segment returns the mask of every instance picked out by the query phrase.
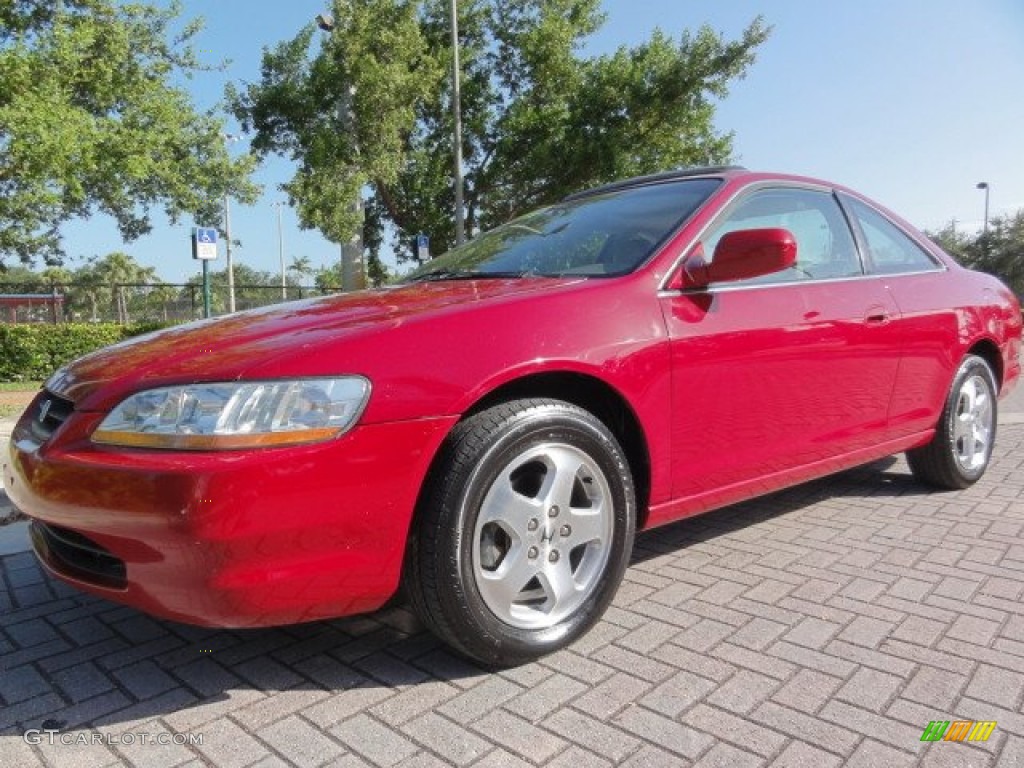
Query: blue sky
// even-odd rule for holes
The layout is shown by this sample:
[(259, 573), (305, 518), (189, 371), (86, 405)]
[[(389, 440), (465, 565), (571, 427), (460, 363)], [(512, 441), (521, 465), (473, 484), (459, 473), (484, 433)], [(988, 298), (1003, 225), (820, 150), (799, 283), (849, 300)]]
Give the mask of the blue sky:
[[(674, 35), (707, 24), (733, 38), (759, 14), (774, 28), (746, 79), (736, 82), (716, 114), (718, 129), (734, 132), (735, 160), (752, 169), (785, 171), (820, 177), (851, 186), (900, 213), (921, 228), (937, 228), (954, 218), (965, 231), (981, 229), (984, 197), (976, 182), (990, 183), (992, 216), (1024, 208), (1024, 4), (1021, 0), (860, 0), (854, 3), (795, 0), (603, 0), (607, 24), (588, 44), (585, 54), (599, 54), (644, 41), (656, 26)], [(184, 0), (185, 18), (203, 17), (207, 25), (198, 42), (209, 60), (230, 59), (227, 71), (196, 76), (188, 86), (199, 106), (216, 106), (228, 81), (257, 81), (262, 47), (290, 37), (329, 4), (324, 0)], [(189, 250), (190, 221), (172, 227), (158, 215), (153, 233), (125, 246), (111, 223), (100, 217), (66, 226), (66, 246), (74, 268), (86, 257), (123, 249), (170, 281), (182, 281), (197, 270)], [(257, 174), (266, 191), (257, 206), (232, 208), (233, 235), (244, 243), (235, 258), (256, 268), (271, 271), (279, 269), (274, 201), (286, 199), (276, 186), (291, 176), (288, 162), (271, 160)], [(299, 231), (293, 210), (284, 208), (285, 257), (306, 256), (317, 266), (336, 261), (338, 249), (314, 233)], [(231, 151), (245, 151), (240, 142)]]

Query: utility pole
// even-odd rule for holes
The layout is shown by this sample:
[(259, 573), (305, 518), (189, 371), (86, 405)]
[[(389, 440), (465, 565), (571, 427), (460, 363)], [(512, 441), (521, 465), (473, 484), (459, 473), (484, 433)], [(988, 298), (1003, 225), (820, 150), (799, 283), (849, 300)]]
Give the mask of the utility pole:
[(453, 58), (452, 83), (452, 112), (454, 127), (453, 143), (454, 147), (454, 181), (455, 203), (455, 224), (456, 246), (461, 245), (465, 240), (465, 216), (463, 194), (462, 147), (461, 101), (460, 86), (460, 66), (457, 9), (457, 0), (450, 0), (450, 27)]
[[(226, 265), (228, 288), (228, 312), (233, 314), (236, 310), (235, 289), (233, 269), (232, 250), (232, 242), (230, 218), (230, 211), (229, 194), (225, 190), (224, 199), (224, 217), (225, 231)], [(237, 135), (229, 134), (224, 134), (223, 138), (229, 144), (239, 141), (241, 137)]]
[(228, 309), (229, 313), (234, 313), (236, 309), (232, 254), (232, 243), (231, 232), (229, 195), (225, 192), (224, 199), (224, 213), (225, 235), (226, 261), (226, 266), (228, 289)]
[(286, 268), (284, 250), (282, 218), (282, 208), (287, 204), (279, 201), (272, 204), (277, 210), (278, 241), (281, 276), (282, 299), (287, 300), (287, 295)]

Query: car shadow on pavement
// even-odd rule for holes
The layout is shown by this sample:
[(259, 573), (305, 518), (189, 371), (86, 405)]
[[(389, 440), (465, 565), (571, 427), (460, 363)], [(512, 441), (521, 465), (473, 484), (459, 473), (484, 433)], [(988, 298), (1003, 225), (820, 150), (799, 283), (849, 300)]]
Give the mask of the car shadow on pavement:
[(0, 735), (11, 729), (50, 728), (61, 730), (144, 722), (158, 717), (178, 731), (189, 731), (226, 711), (255, 728), (268, 711), (314, 708), (305, 715), (325, 726), (391, 695), (395, 691), (431, 681), (466, 689), (489, 673), (453, 654), (422, 628), (407, 606), (398, 601), (370, 615), (270, 629), (210, 629), (157, 619), (70, 588), (42, 572), (30, 552), (2, 558), (14, 605), (0, 605), (0, 695), (7, 706), (0, 710)]
[[(46, 575), (29, 551), (0, 556), (0, 575), (7, 592), (0, 591), (0, 701), (0, 736), (31, 728), (71, 729), (138, 724), (156, 718), (177, 731), (196, 729), (228, 712), (243, 726), (254, 729), (298, 710), (313, 723), (326, 728), (367, 708), (385, 721), (428, 710), (438, 702), (451, 709), (476, 707), (471, 692), (486, 680), (524, 685), (569, 665), (588, 662), (571, 648), (530, 665), (495, 673), (458, 657), (425, 631), (401, 597), (374, 614), (272, 629), (230, 630), (201, 628), (157, 619), (76, 590)], [(929, 491), (915, 483), (897, 459), (886, 460), (641, 534), (636, 541), (634, 564), (771, 519), (797, 514), (810, 505), (831, 499), (840, 515), (847, 498), (863, 507), (887, 496), (926, 495)]]
[(775, 518), (793, 514), (821, 502), (830, 501), (839, 510), (847, 499), (862, 509), (866, 503), (874, 505), (888, 498), (913, 497), (931, 498), (944, 493), (920, 483), (911, 475), (904, 459), (892, 456), (871, 463), (766, 495), (682, 520), (638, 534), (631, 563), (637, 563), (700, 542), (705, 542)]

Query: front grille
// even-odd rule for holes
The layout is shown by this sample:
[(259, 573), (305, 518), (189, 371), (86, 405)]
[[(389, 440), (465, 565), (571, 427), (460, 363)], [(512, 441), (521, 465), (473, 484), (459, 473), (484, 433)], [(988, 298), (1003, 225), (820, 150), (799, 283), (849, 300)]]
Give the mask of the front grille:
[(30, 525), (29, 533), (36, 553), (40, 559), (56, 572), (76, 580), (112, 589), (125, 589), (127, 584), (125, 563), (100, 545), (80, 533), (61, 527), (34, 521)]
[(35, 399), (26, 413), (26, 417), (29, 421), (29, 427), (34, 438), (40, 442), (47, 440), (64, 423), (74, 410), (74, 405), (72, 401), (54, 394), (44, 389)]

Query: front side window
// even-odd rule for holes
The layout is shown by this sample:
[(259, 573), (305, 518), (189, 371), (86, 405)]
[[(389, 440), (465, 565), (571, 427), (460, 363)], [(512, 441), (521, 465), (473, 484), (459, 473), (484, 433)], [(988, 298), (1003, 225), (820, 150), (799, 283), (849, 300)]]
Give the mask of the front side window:
[(844, 215), (834, 197), (826, 192), (792, 188), (769, 188), (754, 192), (741, 200), (717, 223), (712, 227), (701, 241), (706, 261), (712, 261), (715, 247), (723, 235), (735, 231), (766, 228), (787, 229), (795, 238), (797, 245), (797, 260), (794, 266), (786, 270), (730, 284), (735, 285), (761, 284), (857, 276), (863, 273), (855, 242)]
[(720, 179), (696, 178), (624, 189), (571, 200), (538, 210), (484, 233), (413, 271), (406, 281), (539, 275), (546, 276), (579, 275), (595, 277), (622, 275), (637, 269), (688, 218), (701, 206), (721, 183)]
[(939, 264), (917, 243), (880, 213), (860, 201), (844, 195), (844, 202), (849, 208), (860, 227), (864, 237), (874, 272), (886, 274), (935, 270), (940, 268)]

